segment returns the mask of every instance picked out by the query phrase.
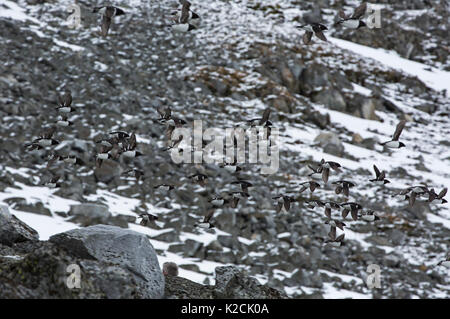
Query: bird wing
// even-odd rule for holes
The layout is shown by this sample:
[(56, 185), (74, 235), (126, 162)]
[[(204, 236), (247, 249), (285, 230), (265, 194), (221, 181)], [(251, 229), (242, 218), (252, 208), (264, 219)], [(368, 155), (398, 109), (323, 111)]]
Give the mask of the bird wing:
[(336, 238), (336, 241), (341, 242), (344, 240), (345, 234), (344, 232), (343, 234), (342, 234)]
[(329, 169), (327, 168), (323, 168), (322, 174), (322, 178), (325, 183), (329, 182), (328, 181), (329, 173)]
[(442, 199), (446, 194), (448, 189), (446, 188), (445, 188), (438, 194), (437, 198)]
[(212, 217), (213, 216), (215, 211), (213, 210), (215, 209), (212, 209), (208, 211), (204, 218), (203, 222), (207, 223), (208, 222), (209, 222)]
[(327, 40), (322, 31), (321, 30), (317, 30), (316, 32), (315, 30), (315, 35), (320, 39), (326, 42)]
[(398, 141), (403, 129), (404, 129), (406, 122), (406, 120), (403, 120), (399, 122), (394, 133), (392, 140), (394, 141)]
[(367, 9), (367, 4), (368, 3), (364, 2), (362, 4), (355, 9), (353, 15), (352, 14), (351, 18), (356, 19), (360, 19), (365, 13)]
[(287, 197), (282, 198), (284, 199), (284, 206), (287, 212), (288, 211), (290, 210), (290, 199)]
[(71, 93), (70, 91), (67, 91), (64, 96), (63, 99), (64, 106), (69, 107), (67, 106), (71, 106), (72, 102), (72, 98)]
[(182, 10), (179, 22), (180, 24), (184, 24), (188, 22), (189, 16), (189, 11), (190, 3), (186, 1), (187, 2), (184, 2), (182, 6)]
[(329, 231), (328, 235), (330, 238), (330, 239), (334, 241), (336, 238), (336, 227), (332, 226), (331, 225), (330, 232)]
[(105, 15), (102, 16), (101, 33), (103, 37), (105, 37), (107, 36), (112, 19), (110, 18)]
[(47, 129), (43, 132), (42, 137), (46, 139), (51, 139), (53, 135), (56, 130), (56, 128), (55, 127), (51, 127)]
[(307, 45), (310, 43), (313, 33), (309, 31), (306, 31), (303, 36), (302, 39), (304, 44)]
[(134, 150), (136, 147), (136, 137), (135, 133), (132, 133), (132, 134), (129, 139), (128, 142), (128, 146), (130, 150)]
[(380, 172), (376, 165), (373, 165), (374, 170), (376, 175), (377, 180), (380, 175)]
[(342, 10), (340, 10), (339, 13), (339, 17), (343, 19), (347, 19), (347, 17), (344, 11)]
[(261, 125), (268, 121), (271, 111), (271, 109), (270, 108), (266, 108), (261, 119), (259, 123), (259, 125)]

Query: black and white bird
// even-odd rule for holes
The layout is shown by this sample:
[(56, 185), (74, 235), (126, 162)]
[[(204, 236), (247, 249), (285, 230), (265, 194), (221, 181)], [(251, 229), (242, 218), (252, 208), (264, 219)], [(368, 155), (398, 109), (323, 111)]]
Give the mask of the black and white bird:
[(192, 19), (195, 19), (194, 20), (199, 18), (199, 16), (190, 10), (191, 4), (189, 1), (185, 0), (180, 0), (181, 5), (182, 3), (181, 13), (176, 15), (176, 17), (172, 20), (176, 23), (172, 25), (172, 30), (179, 32), (187, 32), (196, 29), (195, 25), (188, 22)]
[(59, 156), (56, 158), (60, 161), (62, 161), (66, 164), (75, 165), (84, 165), (84, 162), (79, 158), (75, 155), (69, 155), (67, 156)]
[(212, 205), (216, 207), (220, 207), (227, 203), (227, 199), (221, 196), (213, 196), (209, 201)]
[(340, 204), (341, 207), (343, 207), (342, 214), (342, 218), (345, 219), (350, 211), (351, 215), (352, 219), (356, 221), (358, 218), (358, 211), (363, 208), (362, 207), (361, 205), (355, 202), (348, 202)]
[(145, 179), (145, 175), (144, 171), (141, 170), (136, 168), (132, 168), (125, 171), (120, 175), (125, 176), (133, 177), (138, 181), (142, 179)]
[(130, 137), (130, 134), (124, 131), (112, 131), (108, 133), (111, 135), (113, 135), (113, 138), (117, 138), (120, 142), (124, 141), (125, 139)]
[(320, 200), (306, 200), (305, 202), (307, 207), (311, 209), (313, 209), (317, 207), (324, 207), (326, 203)]
[(101, 33), (103, 37), (106, 37), (108, 34), (112, 20), (114, 17), (124, 15), (125, 13), (123, 10), (117, 7), (113, 6), (99, 6), (93, 8), (93, 13), (98, 13), (102, 14)]
[(163, 191), (167, 192), (172, 190), (176, 187), (174, 185), (170, 184), (159, 184), (155, 186), (154, 185), (154, 189), (162, 190)]
[(203, 219), (200, 223), (195, 224), (195, 226), (200, 228), (207, 229), (213, 228), (215, 227), (213, 223), (212, 225), (211, 219), (213, 216), (215, 211), (214, 209), (210, 209), (206, 214)]
[(349, 190), (350, 188), (355, 186), (355, 183), (345, 180), (340, 180), (332, 182), (332, 184), (337, 185), (335, 189), (335, 193), (338, 194), (343, 193), (347, 198), (349, 195)]
[(379, 144), (390, 148), (398, 148), (405, 147), (405, 144), (399, 141), (399, 138), (406, 124), (406, 120), (403, 120), (399, 122), (393, 135), (392, 140), (382, 143)]
[(343, 10), (339, 10), (339, 18), (340, 18), (337, 23), (337, 24), (342, 25), (347, 28), (356, 29), (367, 26), (366, 25), (366, 24), (362, 19), (367, 9), (367, 4), (364, 2), (354, 10), (353, 14), (347, 16)]
[(72, 98), (71, 91), (67, 89), (63, 95), (59, 95), (58, 98), (58, 107), (55, 109), (59, 112), (65, 114), (70, 113), (76, 111), (74, 110), (76, 109), (71, 106), (72, 102)]
[(44, 185), (50, 188), (59, 188), (61, 185), (61, 183), (59, 183), (60, 177), (59, 175), (54, 175), (48, 182), (44, 183)]
[(376, 215), (375, 211), (371, 210), (366, 210), (368, 211), (361, 211), (360, 217), (364, 220), (370, 222), (376, 221), (381, 219)]
[(260, 118), (254, 118), (246, 121), (246, 123), (253, 127), (254, 126), (258, 125), (261, 126), (266, 124), (269, 120), (271, 109), (270, 108), (266, 108), (263, 113), (262, 117)]
[(450, 253), (446, 258), (445, 260), (439, 261), (440, 262), (436, 265), (447, 267), (445, 268), (450, 268)]
[(324, 212), (327, 218), (329, 219), (333, 218), (331, 216), (331, 214), (332, 209), (339, 209), (341, 207), (340, 204), (337, 203), (332, 201), (331, 201), (324, 202), (324, 204), (325, 209)]
[(200, 185), (204, 187), (206, 184), (208, 177), (207, 175), (199, 173), (197, 173), (190, 176), (189, 177), (193, 182)]
[(248, 194), (248, 188), (253, 186), (253, 184), (247, 181), (243, 180), (237, 180), (230, 183), (235, 185), (237, 184), (241, 186), (242, 193), (243, 192)]
[(405, 189), (400, 192), (399, 195), (405, 195), (405, 199), (409, 201), (409, 205), (412, 207), (414, 204), (417, 198), (423, 195), (429, 194), (430, 191), (426, 185), (419, 185), (415, 186), (412, 186)]
[(59, 141), (53, 139), (53, 135), (57, 129), (53, 126), (44, 131), (39, 137), (35, 139), (30, 143), (25, 144), (25, 147), (30, 147), (30, 150), (39, 149), (41, 149), (48, 146), (51, 146), (59, 144)]
[(299, 193), (301, 193), (305, 191), (305, 190), (309, 188), (309, 189), (312, 194), (316, 188), (320, 188), (320, 184), (314, 181), (307, 181), (305, 182), (301, 182), (299, 185), (301, 186), (299, 190)]
[(343, 241), (345, 236), (345, 233), (343, 233), (337, 237), (336, 236), (336, 227), (331, 227), (330, 231), (328, 234), (329, 239), (324, 242), (327, 243), (334, 247), (339, 247), (343, 245)]
[(448, 203), (447, 202), (446, 198), (445, 200), (444, 198), (447, 193), (447, 188), (442, 189), (440, 193), (438, 194), (436, 194), (433, 188), (431, 189), (430, 189), (428, 193), (429, 195), (428, 202), (432, 202), (435, 200), (440, 200), (442, 204)]
[(282, 212), (283, 213), (288, 213), (290, 209), (292, 203), (296, 201), (293, 197), (286, 195), (279, 195), (272, 198), (276, 200), (277, 200), (276, 207), (276, 212), (278, 213)]
[(231, 192), (227, 194), (230, 196), (229, 201), (231, 208), (237, 208), (237, 206), (241, 198), (248, 198), (250, 195), (247, 193), (240, 191), (236, 191), (238, 192)]
[(121, 150), (121, 154), (126, 157), (129, 158), (133, 158), (144, 155), (142, 153), (136, 150), (137, 143), (136, 142), (136, 136), (133, 132), (130, 137), (126, 140), (123, 143), (122, 149)]
[(369, 181), (375, 184), (379, 185), (383, 185), (391, 182), (385, 178), (385, 174), (386, 175), (385, 171), (380, 172), (376, 165), (373, 165), (374, 170), (376, 177), (375, 179), (370, 179)]
[(333, 219), (329, 219), (325, 221), (325, 224), (329, 224), (332, 227), (336, 227), (342, 230), (343, 231), (346, 226), (346, 224), (345, 223), (338, 220)]
[(337, 172), (340, 172), (340, 168), (341, 166), (339, 163), (331, 161), (326, 161), (323, 159), (322, 159), (319, 165), (322, 173), (322, 179), (326, 184), (328, 181), (330, 170), (331, 169), (332, 169)]
[(313, 34), (321, 40), (326, 42), (327, 40), (323, 33), (323, 31), (328, 30), (328, 29), (325, 25), (318, 23), (311, 23), (309, 24), (308, 24), (297, 26), (297, 28), (305, 31), (305, 32), (302, 38), (304, 44), (307, 45), (311, 43), (311, 41)]
[(57, 125), (61, 127), (65, 127), (72, 126), (74, 123), (71, 121), (69, 121), (66, 115), (62, 115), (57, 119), (56, 124)]

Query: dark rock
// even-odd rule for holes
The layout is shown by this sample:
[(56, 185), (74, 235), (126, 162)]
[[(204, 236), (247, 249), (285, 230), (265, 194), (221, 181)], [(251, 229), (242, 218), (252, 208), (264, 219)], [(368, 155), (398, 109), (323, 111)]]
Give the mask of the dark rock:
[(0, 244), (2, 244), (10, 246), (15, 243), (27, 241), (32, 240), (38, 240), (39, 236), (37, 232), (33, 229), (14, 216), (10, 214), (8, 207), (4, 205), (0, 205)]

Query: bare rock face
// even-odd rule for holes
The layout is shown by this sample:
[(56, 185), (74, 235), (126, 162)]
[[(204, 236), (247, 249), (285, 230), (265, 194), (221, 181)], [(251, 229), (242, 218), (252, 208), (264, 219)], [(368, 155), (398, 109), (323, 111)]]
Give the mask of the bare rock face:
[(6, 205), (0, 205), (0, 244), (11, 246), (12, 244), (31, 240), (38, 240), (39, 238), (38, 233), (33, 229), (18, 219), (13, 215), (10, 214), (9, 209)]

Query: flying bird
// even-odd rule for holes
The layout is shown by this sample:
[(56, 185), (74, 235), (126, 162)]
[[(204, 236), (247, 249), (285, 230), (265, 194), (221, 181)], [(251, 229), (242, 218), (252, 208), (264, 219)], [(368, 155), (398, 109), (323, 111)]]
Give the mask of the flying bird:
[(329, 234), (328, 232), (328, 237), (331, 239), (326, 240), (325, 243), (328, 243), (334, 247), (339, 247), (343, 245), (343, 241), (345, 236), (345, 233), (342, 233), (340, 236), (336, 237), (336, 227), (331, 227)]
[(390, 148), (398, 148), (405, 147), (405, 144), (399, 141), (399, 138), (406, 124), (406, 120), (403, 120), (399, 122), (393, 135), (392, 140), (382, 143), (379, 144)]
[(58, 98), (58, 107), (55, 109), (59, 112), (62, 113), (67, 113), (74, 112), (75, 110), (72, 106), (71, 108), (72, 100), (71, 90), (66, 90), (64, 94), (65, 95), (59, 95)]
[(231, 182), (231, 184), (239, 184), (241, 187), (242, 192), (249, 194), (248, 193), (248, 188), (254, 186), (251, 183), (244, 180), (239, 180)]
[(260, 118), (254, 118), (246, 121), (249, 125), (253, 127), (253, 126), (257, 125), (261, 126), (265, 124), (269, 121), (271, 110), (270, 108), (266, 108), (263, 113), (262, 117)]
[(324, 212), (328, 219), (331, 219), (331, 213), (332, 209), (338, 209), (340, 208), (340, 204), (337, 203), (332, 201), (326, 201), (328, 202), (324, 202), (325, 211)]
[(43, 131), (43, 132), (39, 137), (35, 139), (30, 143), (25, 144), (25, 148), (31, 146), (30, 150), (39, 149), (41, 149), (45, 147), (59, 144), (59, 141), (53, 139), (53, 135), (57, 129), (53, 126), (49, 128)]
[(342, 10), (339, 11), (339, 18), (340, 18), (337, 24), (342, 24), (344, 27), (354, 29), (358, 29), (362, 27), (366, 26), (366, 23), (360, 19), (364, 16), (364, 15), (367, 9), (367, 5), (364, 1), (362, 4), (355, 9), (352, 15), (346, 15), (344, 11)]
[(210, 209), (204, 217), (202, 221), (199, 223), (195, 224), (196, 227), (198, 227), (206, 229), (214, 228), (215, 226), (211, 223), (211, 219), (213, 216), (215, 211), (214, 209)]
[(328, 181), (330, 170), (330, 168), (337, 172), (340, 172), (340, 168), (341, 166), (339, 163), (331, 161), (326, 161), (323, 159), (322, 159), (319, 165), (320, 165), (320, 169), (322, 173), (322, 179), (326, 184)]
[(370, 179), (369, 181), (376, 184), (380, 185), (384, 185), (385, 184), (390, 183), (390, 181), (386, 179), (385, 178), (385, 171), (380, 172), (376, 165), (373, 165), (374, 170), (375, 172), (376, 178), (374, 179)]
[[(196, 29), (196, 26), (190, 23), (189, 24), (189, 20), (194, 18), (194, 14), (193, 13), (190, 9), (191, 4), (189, 1), (183, 0), (185, 1), (181, 1), (182, 6), (181, 10), (181, 14), (176, 16), (174, 19), (175, 24), (172, 25), (172, 30), (180, 32), (187, 32)], [(195, 19), (199, 18), (197, 14), (195, 14)]]
[(136, 142), (136, 136), (133, 132), (130, 137), (126, 140), (124, 140), (122, 148), (120, 152), (122, 154), (126, 157), (131, 158), (133, 158), (144, 155), (142, 153), (136, 150), (137, 143)]
[(436, 194), (434, 190), (435, 189), (432, 189), (428, 192), (429, 196), (428, 202), (432, 202), (435, 200), (441, 200), (442, 205), (443, 204), (447, 203), (447, 200), (443, 198), (447, 193), (448, 188), (444, 188), (439, 194)]
[(335, 191), (336, 194), (340, 194), (342, 192), (347, 198), (349, 195), (349, 188), (353, 187), (356, 185), (353, 182), (344, 180), (340, 180), (338, 181), (332, 182), (332, 184), (337, 185)]
[[(342, 218), (345, 219), (350, 211), (352, 218), (352, 219), (356, 221), (358, 218), (358, 211), (363, 208), (362, 207), (360, 204), (353, 202), (348, 202), (340, 204), (344, 209), (342, 211)], [(346, 207), (344, 206), (348, 206), (348, 208)]]
[(366, 212), (362, 211), (360, 215), (361, 219), (365, 220), (366, 221), (371, 222), (376, 221), (381, 219), (375, 214), (376, 213), (372, 210), (367, 210)]
[(198, 184), (204, 187), (206, 184), (208, 177), (207, 175), (199, 173), (197, 173), (190, 176), (188, 177), (191, 178), (193, 182)]
[(320, 184), (314, 181), (307, 181), (299, 184), (301, 187), (299, 191), (299, 193), (301, 193), (305, 191), (305, 190), (309, 188), (311, 193), (317, 188), (320, 188)]
[(111, 23), (113, 18), (117, 16), (124, 15), (125, 13), (123, 10), (117, 7), (111, 6), (99, 6), (93, 8), (93, 13), (98, 13), (102, 14), (101, 33), (103, 37), (107, 37)]
[(289, 212), (291, 205), (291, 203), (295, 202), (295, 200), (293, 197), (285, 195), (279, 195), (272, 198), (277, 200), (276, 208), (276, 212), (278, 213), (282, 212), (285, 213)]
[(306, 45), (310, 44), (313, 34), (321, 40), (326, 42), (327, 40), (323, 33), (323, 31), (328, 30), (328, 29), (325, 25), (318, 23), (310, 23), (312, 24), (308, 24), (297, 26), (297, 28), (305, 31), (305, 32), (302, 38), (305, 45)]

